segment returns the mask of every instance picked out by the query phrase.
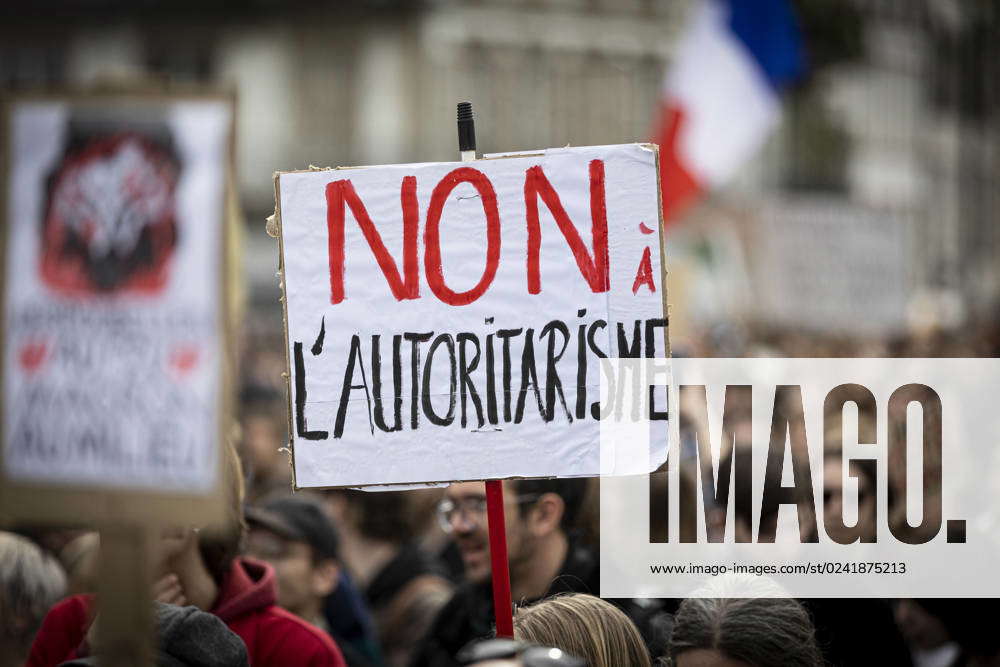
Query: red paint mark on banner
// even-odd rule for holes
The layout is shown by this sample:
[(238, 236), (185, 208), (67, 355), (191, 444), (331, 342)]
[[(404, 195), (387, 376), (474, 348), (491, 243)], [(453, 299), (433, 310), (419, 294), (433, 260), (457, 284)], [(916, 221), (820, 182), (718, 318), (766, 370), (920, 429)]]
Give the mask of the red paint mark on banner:
[(632, 288), (633, 294), (636, 294), (640, 286), (645, 285), (649, 288), (650, 292), (656, 292), (651, 261), (651, 252), (648, 245), (644, 250)]
[[(463, 306), (478, 300), (490, 287), (499, 268), (501, 243), (501, 223), (496, 192), (488, 177), (480, 171), (468, 166), (451, 170), (435, 187), (427, 210), (424, 234), (424, 264), (428, 286), (437, 298), (448, 305)], [(350, 209), (396, 300), (419, 299), (419, 270), (417, 242), (419, 218), (415, 176), (405, 176), (399, 188), (403, 221), (402, 274), (351, 181), (345, 178), (326, 185), (330, 301), (335, 305), (345, 300), (345, 228), (346, 208)], [(583, 278), (594, 293), (608, 292), (610, 288), (610, 276), (604, 162), (596, 158), (589, 163), (589, 174), (591, 221), (591, 245), (589, 249), (563, 206), (559, 197), (540, 166), (532, 166), (525, 171), (524, 191), (527, 233), (527, 287), (529, 295), (541, 292), (540, 252), (542, 233), (539, 217), (538, 198), (545, 203), (567, 243)], [(446, 285), (442, 269), (440, 221), (448, 196), (460, 183), (469, 183), (477, 190), (486, 219), (486, 263), (480, 280), (473, 288), (463, 292), (456, 292)]]
[(385, 246), (379, 233), (350, 180), (342, 180), (329, 183), (326, 188), (329, 266), (330, 271), (331, 303), (336, 304), (344, 300), (344, 240), (345, 208), (349, 207), (373, 253), (380, 268), (388, 283), (393, 295), (398, 300), (419, 298), (419, 274), (416, 244), (419, 212), (416, 197), (416, 177), (406, 175), (401, 184), (401, 205), (403, 216), (403, 274), (402, 278), (395, 261)]
[(200, 353), (197, 345), (186, 345), (175, 348), (171, 353), (169, 362), (172, 369), (181, 375), (185, 375), (192, 371), (198, 364)]
[(589, 254), (584, 243), (561, 203), (560, 198), (546, 177), (540, 165), (527, 169), (524, 187), (528, 233), (528, 254), (527, 258), (528, 290), (530, 294), (538, 294), (541, 290), (539, 261), (541, 237), (538, 209), (538, 197), (544, 201), (570, 247), (581, 273), (594, 293), (601, 293), (609, 290), (609, 261), (607, 220), (605, 198), (605, 174), (603, 161), (594, 159), (590, 163), (591, 227), (592, 231), (593, 257)]
[[(501, 242), (499, 210), (495, 190), (486, 175), (474, 168), (462, 167), (452, 171), (443, 178), (434, 189), (428, 209), (424, 238), (425, 258), (425, 268), (428, 284), (434, 294), (444, 303), (454, 306), (467, 305), (477, 300), (489, 287), (496, 275), (500, 259)], [(480, 280), (472, 289), (459, 293), (452, 290), (445, 284), (442, 267), (440, 232), (440, 219), (448, 196), (460, 183), (470, 183), (477, 191), (486, 216), (487, 232), (486, 264)]]
[(22, 346), (19, 352), (19, 362), (23, 370), (30, 374), (39, 370), (48, 356), (48, 348), (46, 342), (29, 342)]

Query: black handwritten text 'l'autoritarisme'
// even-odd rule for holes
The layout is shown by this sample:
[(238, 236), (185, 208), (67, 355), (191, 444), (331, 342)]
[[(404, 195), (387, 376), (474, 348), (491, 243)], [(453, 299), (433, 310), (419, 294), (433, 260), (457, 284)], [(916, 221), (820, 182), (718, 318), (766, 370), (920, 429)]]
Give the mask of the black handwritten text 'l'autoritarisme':
[[(484, 336), (470, 332), (415, 332), (351, 337), (332, 436), (339, 439), (344, 432), (348, 406), (353, 396), (366, 399), (370, 431), (392, 432), (420, 427), (422, 419), (435, 426), (449, 426), (457, 420), (463, 429), (521, 423), (529, 406), (537, 409), (543, 421), (600, 419), (599, 401), (588, 401), (588, 367), (592, 359), (609, 357), (600, 342), (611, 339), (617, 358), (654, 358), (657, 339), (663, 340), (666, 318), (657, 318), (610, 325), (603, 319), (571, 325), (556, 319), (538, 328), (498, 328)], [(302, 342), (294, 342), (295, 424), (298, 438), (321, 441), (330, 437), (328, 430), (309, 430), (305, 414), (307, 365)], [(444, 364), (450, 379), (447, 389), (432, 390), (431, 378), (436, 364)], [(309, 354), (312, 358), (323, 355), (325, 334), (325, 320)], [(563, 384), (568, 381), (575, 385), (575, 400), (568, 404)], [(652, 407), (650, 419), (665, 418), (666, 411)], [(543, 348), (543, 364), (536, 361), (536, 347)], [(409, 402), (404, 406), (404, 384), (409, 383)], [(434, 406), (433, 398), (440, 397), (440, 407)], [(577, 317), (586, 317), (586, 310), (580, 309)]]

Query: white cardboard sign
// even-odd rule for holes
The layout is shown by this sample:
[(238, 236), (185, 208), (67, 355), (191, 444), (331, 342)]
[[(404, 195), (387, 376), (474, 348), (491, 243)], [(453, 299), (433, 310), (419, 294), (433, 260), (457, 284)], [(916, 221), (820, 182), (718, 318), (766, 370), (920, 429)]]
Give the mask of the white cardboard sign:
[(467, 163), (429, 163), (276, 174), (288, 341), (291, 427), (296, 483), (298, 487), (357, 486), (500, 478), (597, 475), (600, 471), (599, 431), (600, 359), (604, 356), (665, 356), (666, 334), (660, 248), (660, 214), (656, 148), (649, 144), (555, 149)]
[(231, 106), (227, 100), (147, 98), (120, 100), (56, 98), (24, 101), (11, 105), (4, 269), (2, 430), (4, 474), (13, 482), (47, 485), (207, 494), (216, 484), (223, 383), (223, 240), (226, 178), (230, 159)]

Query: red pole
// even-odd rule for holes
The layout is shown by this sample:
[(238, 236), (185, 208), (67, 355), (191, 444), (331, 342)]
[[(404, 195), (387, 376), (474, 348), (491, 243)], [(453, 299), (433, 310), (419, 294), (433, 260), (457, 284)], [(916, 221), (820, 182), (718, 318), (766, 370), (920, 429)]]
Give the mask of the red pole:
[[(505, 523), (502, 481), (496, 480), (485, 481), (486, 489), (488, 528), (496, 633), (498, 637), (513, 638), (513, 622)], [(461, 102), (457, 107), (458, 135), (461, 158), (463, 162), (476, 160), (476, 143), (472, 105), (468, 102)]]
[(496, 633), (498, 637), (513, 638), (513, 622), (508, 557), (506, 539), (503, 491), (502, 482), (498, 480), (486, 481), (486, 492), (489, 540)]

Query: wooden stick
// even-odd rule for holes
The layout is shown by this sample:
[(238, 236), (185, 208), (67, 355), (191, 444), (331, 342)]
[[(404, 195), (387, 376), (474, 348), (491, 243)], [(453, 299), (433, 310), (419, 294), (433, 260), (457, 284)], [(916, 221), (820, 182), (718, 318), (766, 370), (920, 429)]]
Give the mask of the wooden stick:
[(100, 563), (98, 602), (99, 615), (96, 621), (96, 644), (94, 648), (101, 667), (139, 666), (152, 664), (153, 620), (151, 594), (151, 562), (153, 533), (147, 526), (117, 523), (104, 525), (100, 532)]

